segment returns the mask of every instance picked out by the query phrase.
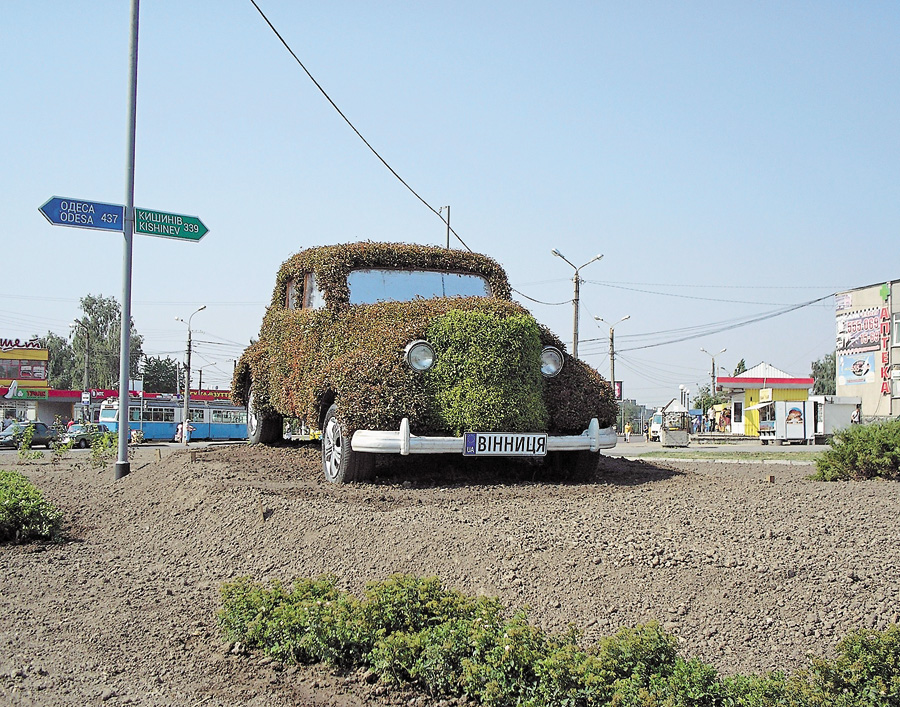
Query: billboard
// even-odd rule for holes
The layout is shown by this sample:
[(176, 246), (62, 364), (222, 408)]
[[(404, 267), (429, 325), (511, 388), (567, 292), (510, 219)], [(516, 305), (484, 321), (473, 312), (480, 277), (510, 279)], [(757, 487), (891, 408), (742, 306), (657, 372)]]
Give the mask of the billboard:
[(837, 370), (838, 384), (842, 386), (869, 383), (874, 383), (876, 379), (876, 352), (842, 355), (837, 356)]
[(856, 353), (880, 350), (880, 335), (881, 329), (880, 310), (879, 306), (836, 315), (836, 352)]

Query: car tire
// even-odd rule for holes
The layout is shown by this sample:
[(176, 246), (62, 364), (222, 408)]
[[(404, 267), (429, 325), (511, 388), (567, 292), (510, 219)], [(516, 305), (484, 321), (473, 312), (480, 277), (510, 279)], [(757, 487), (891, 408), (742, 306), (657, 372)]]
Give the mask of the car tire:
[(321, 445), (323, 470), (326, 480), (332, 483), (349, 483), (368, 480), (373, 473), (375, 459), (374, 454), (353, 451), (350, 444), (350, 438), (345, 433), (339, 421), (337, 406), (332, 404), (327, 411), (324, 419)]
[(248, 396), (247, 415), (247, 426), (248, 440), (250, 444), (266, 444), (283, 440), (283, 419), (280, 415), (264, 414), (255, 407), (255, 397), (251, 386)]
[(84, 449), (88, 447), (88, 443), (86, 439), (83, 439), (79, 441), (77, 446), (82, 449)]

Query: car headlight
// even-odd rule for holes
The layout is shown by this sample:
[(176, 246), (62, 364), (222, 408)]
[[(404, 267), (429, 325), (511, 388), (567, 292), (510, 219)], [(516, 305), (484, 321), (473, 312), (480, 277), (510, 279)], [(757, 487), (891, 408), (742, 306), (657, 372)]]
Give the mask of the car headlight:
[(562, 352), (558, 349), (551, 346), (543, 347), (541, 354), (541, 373), (546, 377), (554, 377), (559, 374), (563, 367), (564, 359)]
[(420, 371), (425, 371), (433, 366), (435, 358), (435, 353), (433, 348), (427, 341), (421, 340), (416, 340), (407, 345), (404, 352), (404, 356), (407, 363), (413, 370)]

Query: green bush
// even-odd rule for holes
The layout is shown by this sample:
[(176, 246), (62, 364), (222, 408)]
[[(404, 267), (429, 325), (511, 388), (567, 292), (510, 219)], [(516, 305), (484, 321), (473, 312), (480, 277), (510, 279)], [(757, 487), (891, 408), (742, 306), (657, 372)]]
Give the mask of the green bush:
[(9, 471), (0, 471), (0, 542), (34, 539), (54, 539), (58, 536), (62, 521), (62, 513), (51, 504), (44, 500), (40, 491), (21, 473)]
[(91, 441), (91, 468), (102, 468), (106, 466), (116, 457), (118, 445), (118, 435), (114, 432), (107, 432), (94, 436)]
[(826, 481), (845, 480), (861, 480), (879, 477), (894, 480), (900, 479), (900, 419), (865, 425), (852, 425), (835, 433), (830, 449), (823, 452), (816, 461), (817, 471), (813, 478)]
[(35, 430), (34, 425), (26, 425), (22, 433), (22, 437), (18, 449), (18, 457), (23, 460), (33, 460), (44, 458), (44, 453), (40, 451), (32, 449), (32, 443)]
[(760, 676), (720, 677), (714, 667), (677, 655), (676, 640), (654, 623), (621, 630), (591, 647), (581, 647), (576, 630), (550, 637), (528, 623), (525, 612), (508, 613), (495, 598), (473, 598), (444, 588), (438, 579), (398, 575), (368, 586), (361, 600), (337, 590), (334, 579), (297, 580), (289, 591), (276, 581), (265, 587), (244, 578), (223, 586), (218, 622), (226, 637), (291, 663), (325, 662), (342, 669), (368, 668), (389, 684), (410, 683), (436, 696), (465, 696), (490, 707), (600, 706), (629, 707), (863, 707), (897, 707), (900, 703), (900, 627), (893, 625), (886, 632), (862, 631), (850, 635), (838, 645), (836, 660), (812, 659), (809, 667), (787, 676), (779, 671)]

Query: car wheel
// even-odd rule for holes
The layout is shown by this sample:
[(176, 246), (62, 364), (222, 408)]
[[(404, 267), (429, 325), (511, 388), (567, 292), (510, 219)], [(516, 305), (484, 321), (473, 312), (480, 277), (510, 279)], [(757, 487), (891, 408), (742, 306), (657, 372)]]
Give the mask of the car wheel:
[(374, 455), (369, 453), (355, 452), (351, 449), (349, 437), (344, 433), (337, 414), (337, 407), (333, 403), (328, 410), (324, 419), (322, 440), (321, 444), (323, 469), (327, 481), (334, 483), (348, 483), (367, 480), (371, 475), (374, 469)]
[(277, 415), (264, 414), (258, 410), (255, 404), (255, 397), (251, 387), (248, 397), (247, 416), (247, 431), (249, 444), (264, 444), (279, 441), (283, 438), (283, 421), (281, 416)]
[(86, 439), (81, 439), (78, 443), (78, 447), (82, 449), (84, 449), (88, 447), (88, 443)]

